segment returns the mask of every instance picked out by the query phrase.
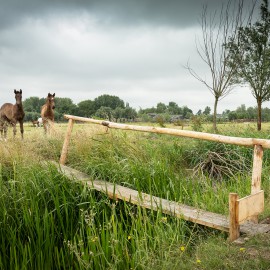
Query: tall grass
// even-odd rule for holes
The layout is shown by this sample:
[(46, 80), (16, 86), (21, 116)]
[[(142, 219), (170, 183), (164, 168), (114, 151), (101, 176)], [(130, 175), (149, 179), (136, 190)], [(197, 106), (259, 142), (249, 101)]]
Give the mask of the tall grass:
[[(204, 227), (123, 202), (110, 200), (106, 196), (76, 182), (72, 182), (59, 173), (55, 167), (42, 164), (39, 161), (52, 159), (58, 161), (62, 145), (65, 127), (58, 127), (56, 134), (51, 137), (44, 137), (41, 130), (27, 130), (25, 142), (11, 140), (6, 144), (0, 142), (0, 238), (0, 269), (181, 269), (191, 269), (202, 268), (196, 262), (199, 255), (203, 257), (205, 245), (200, 253), (197, 248), (213, 237), (226, 246), (226, 235)], [(202, 160), (203, 153), (211, 151), (222, 152), (212, 143), (152, 134), (112, 131), (108, 132), (104, 129), (86, 125), (75, 125), (68, 160), (69, 165), (87, 173), (94, 179), (101, 179), (127, 186), (150, 194), (222, 214), (228, 214), (228, 192), (238, 192), (241, 197), (250, 193), (251, 165), (247, 162), (252, 159), (252, 149), (231, 147), (222, 150), (234, 152), (236, 159), (240, 155), (244, 160), (244, 167), (242, 171), (218, 180), (207, 175), (193, 175), (192, 167)], [(263, 185), (266, 195), (266, 214), (270, 214), (269, 199), (269, 155), (266, 150), (264, 164)], [(234, 133), (227, 129), (227, 133)]]

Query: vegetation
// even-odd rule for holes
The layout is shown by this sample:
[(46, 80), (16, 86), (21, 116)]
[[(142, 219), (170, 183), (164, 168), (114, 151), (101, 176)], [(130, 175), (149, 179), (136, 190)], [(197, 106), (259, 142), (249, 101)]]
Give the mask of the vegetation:
[(235, 82), (249, 85), (252, 90), (252, 94), (257, 102), (257, 129), (261, 130), (262, 113), (261, 111), (262, 103), (270, 98), (270, 74), (268, 73), (270, 62), (270, 13), (268, 9), (268, 0), (263, 0), (260, 9), (260, 17), (254, 24), (243, 27), (239, 27), (238, 32), (238, 39), (236, 40), (232, 36), (228, 42), (224, 42), (230, 57), (229, 66), (231, 67), (235, 67), (234, 80)]
[(204, 7), (201, 17), (201, 22), (202, 42), (197, 45), (197, 50), (198, 54), (209, 70), (210, 76), (211, 79), (209, 81), (202, 76), (198, 75), (189, 65), (187, 67), (192, 76), (193, 76), (205, 85), (214, 97), (213, 127), (213, 131), (217, 132), (217, 106), (219, 101), (230, 93), (233, 88), (232, 81), (237, 68), (237, 63), (236, 59), (232, 59), (230, 53), (224, 45), (231, 41), (232, 43), (238, 41), (238, 35), (237, 31), (238, 27), (242, 27), (243, 19), (242, 20), (243, 6), (243, 0), (235, 1), (238, 3), (233, 5), (233, 1), (228, 0), (226, 8), (222, 7), (220, 12), (215, 12), (212, 14), (208, 12), (207, 6)]
[[(66, 128), (63, 124), (56, 125), (55, 136), (44, 138), (42, 129), (30, 127), (26, 123), (25, 142), (13, 141), (10, 136), (8, 143), (0, 143), (0, 184), (1, 188), (0, 205), (1, 226), (0, 231), (0, 269), (146, 269), (268, 269), (270, 264), (269, 251), (269, 240), (268, 236), (257, 237), (240, 247), (226, 242), (227, 235), (223, 233), (165, 215), (159, 212), (150, 211), (124, 202), (111, 200), (105, 196), (85, 186), (67, 179), (52, 166), (38, 161), (53, 160), (58, 161)], [(234, 191), (244, 196), (250, 193), (250, 164), (253, 150), (249, 148), (219, 145), (214, 143), (162, 135), (106, 130), (104, 127), (84, 124), (75, 124), (68, 161), (70, 166), (85, 172), (93, 179), (98, 178), (123, 185), (158, 196), (219, 213), (228, 214), (228, 193)], [(230, 168), (231, 174), (220, 172), (221, 177), (210, 174), (209, 169), (200, 174), (194, 174), (193, 168), (204, 160), (207, 153), (215, 153), (226, 159), (225, 153), (230, 154), (230, 160), (236, 161)], [(223, 134), (250, 137), (268, 137), (267, 129), (260, 133), (256, 132), (255, 125), (250, 127), (235, 125), (220, 125), (219, 129)], [(266, 149), (264, 157), (263, 185), (266, 195), (266, 210), (263, 218), (270, 215), (269, 191), (270, 187), (269, 181), (270, 155)], [(203, 123), (202, 130), (207, 131), (209, 127)], [(240, 167), (234, 167), (237, 163)]]

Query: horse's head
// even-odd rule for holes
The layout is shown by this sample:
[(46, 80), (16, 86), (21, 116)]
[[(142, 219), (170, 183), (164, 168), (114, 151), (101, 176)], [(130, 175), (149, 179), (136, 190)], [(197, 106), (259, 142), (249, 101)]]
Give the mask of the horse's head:
[(22, 104), (22, 91), (20, 88), (20, 91), (17, 91), (15, 88), (14, 91), (16, 102), (17, 105)]
[(51, 107), (49, 108), (55, 109), (55, 93), (53, 94), (48, 93), (47, 99), (48, 105)]

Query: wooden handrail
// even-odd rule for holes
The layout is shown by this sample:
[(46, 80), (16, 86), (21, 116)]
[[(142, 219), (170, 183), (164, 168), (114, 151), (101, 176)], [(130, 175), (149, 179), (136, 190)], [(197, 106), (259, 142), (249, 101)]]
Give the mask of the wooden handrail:
[(146, 126), (142, 126), (122, 124), (106, 121), (70, 115), (63, 115), (67, 119), (71, 119), (77, 121), (88, 122), (105, 126), (111, 128), (126, 130), (131, 130), (135, 131), (155, 133), (186, 137), (211, 141), (242, 146), (247, 146), (252, 147), (256, 145), (260, 145), (264, 148), (270, 149), (270, 140), (265, 139), (251, 138), (232, 137), (223, 135), (192, 131), (167, 128), (162, 128)]

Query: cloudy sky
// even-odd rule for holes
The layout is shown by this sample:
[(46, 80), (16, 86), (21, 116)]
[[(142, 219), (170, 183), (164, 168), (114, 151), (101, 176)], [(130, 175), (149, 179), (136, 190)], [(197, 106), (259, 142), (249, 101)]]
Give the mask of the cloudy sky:
[[(201, 33), (199, 20), (203, 5), (207, 4), (211, 11), (220, 8), (223, 0), (77, 0), (0, 0), (1, 7), (0, 12), (0, 103), (9, 102), (14, 102), (13, 89), (22, 89), (24, 98), (32, 96), (45, 97), (48, 92), (55, 92), (57, 97), (69, 97), (76, 103), (86, 99), (93, 99), (102, 94), (116, 95), (136, 109), (155, 106), (159, 102), (167, 103), (172, 100), (182, 106), (187, 105), (196, 113), (199, 109), (203, 109), (208, 105), (213, 106), (213, 97), (205, 86), (192, 77), (184, 67), (188, 63), (203, 77), (208, 78), (209, 74), (196, 51), (195, 38), (199, 38)], [(242, 104), (255, 107), (256, 103), (249, 89), (239, 88), (219, 103), (219, 113), (226, 109), (234, 109)], [(263, 106), (269, 106), (268, 102)]]

